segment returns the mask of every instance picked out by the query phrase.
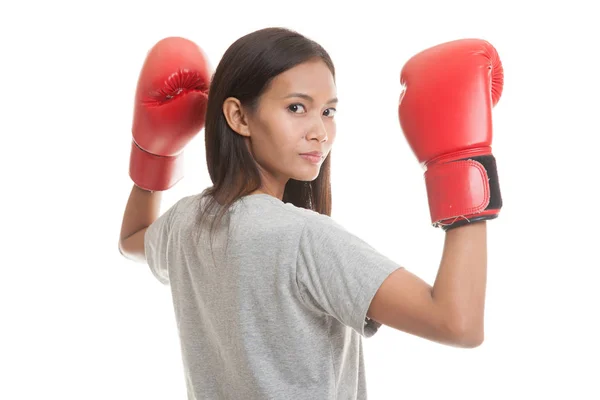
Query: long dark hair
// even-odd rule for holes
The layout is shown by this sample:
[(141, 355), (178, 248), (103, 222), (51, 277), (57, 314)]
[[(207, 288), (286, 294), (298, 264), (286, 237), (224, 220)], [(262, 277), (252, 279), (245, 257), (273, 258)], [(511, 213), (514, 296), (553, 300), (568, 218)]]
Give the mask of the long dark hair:
[[(261, 96), (268, 87), (273, 78), (289, 69), (308, 60), (319, 58), (328, 66), (335, 80), (335, 68), (329, 55), (319, 44), (296, 32), (285, 28), (266, 28), (248, 34), (235, 41), (226, 51), (216, 69), (210, 84), (206, 114), (205, 136), (206, 160), (209, 174), (213, 185), (203, 192), (201, 198), (202, 207), (199, 217), (201, 223), (216, 207), (220, 210), (210, 229), (212, 231), (232, 204), (242, 197), (258, 189), (261, 185), (261, 179), (258, 168), (244, 141), (243, 137), (232, 130), (225, 119), (222, 107), (225, 100), (229, 97), (236, 97), (243, 106), (252, 112), (256, 110)], [(315, 180), (307, 182), (290, 179), (285, 187), (283, 201), (330, 216), (331, 215), (330, 152)]]

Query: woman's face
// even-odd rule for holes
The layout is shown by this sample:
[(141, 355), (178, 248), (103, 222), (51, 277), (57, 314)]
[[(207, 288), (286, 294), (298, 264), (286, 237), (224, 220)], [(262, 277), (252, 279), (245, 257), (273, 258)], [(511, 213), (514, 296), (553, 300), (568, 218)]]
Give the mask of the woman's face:
[[(322, 164), (329, 153), (335, 140), (336, 128), (334, 119), (336, 102), (336, 88), (333, 76), (325, 63), (319, 60), (301, 64), (275, 77), (268, 88), (261, 97), (255, 112), (247, 116), (248, 146), (258, 164), (265, 186), (284, 186), (290, 178), (301, 181), (311, 181), (317, 178)], [(305, 155), (312, 152), (319, 152), (316, 156)]]

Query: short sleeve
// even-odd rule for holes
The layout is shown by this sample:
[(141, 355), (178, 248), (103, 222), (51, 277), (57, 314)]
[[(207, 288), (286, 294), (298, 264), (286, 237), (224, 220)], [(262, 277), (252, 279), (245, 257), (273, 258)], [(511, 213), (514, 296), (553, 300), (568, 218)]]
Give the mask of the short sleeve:
[(167, 252), (169, 241), (171, 223), (177, 203), (172, 206), (150, 225), (146, 230), (144, 240), (145, 254), (147, 263), (155, 277), (163, 284), (168, 285), (169, 283), (168, 271)]
[(367, 318), (367, 313), (372, 300), (380, 286), (391, 273), (402, 267), (376, 250), (367, 243), (341, 226), (328, 216), (319, 214), (308, 219), (300, 238), (297, 261), (296, 277), (300, 293), (306, 305), (318, 312), (323, 312), (332, 316), (343, 324), (352, 328), (364, 337), (372, 337), (382, 324)]

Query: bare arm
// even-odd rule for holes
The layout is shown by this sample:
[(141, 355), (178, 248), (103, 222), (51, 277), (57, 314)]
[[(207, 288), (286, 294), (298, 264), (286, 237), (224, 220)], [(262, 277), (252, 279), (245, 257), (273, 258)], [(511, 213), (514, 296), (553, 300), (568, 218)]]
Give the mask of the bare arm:
[(367, 315), (371, 318), (390, 327), (440, 343), (460, 347), (475, 347), (482, 343), (484, 334), (484, 311), (487, 271), (487, 223), (483, 221), (449, 230), (446, 234), (443, 252), (438, 273), (433, 287), (405, 269), (400, 269), (393, 273), (386, 279), (373, 299)]
[(124, 213), (120, 235), (119, 246), (119, 250), (123, 256), (135, 261), (145, 262), (144, 241), (144, 235), (148, 226), (149, 226), (159, 217), (162, 192), (158, 191), (154, 192), (150, 192), (133, 185)]
[(483, 341), (484, 331), (484, 311), (487, 276), (487, 226), (485, 221), (453, 229), (446, 233), (445, 243), (439, 270), (432, 291), (433, 302), (441, 307), (464, 338), (469, 342), (479, 343)]

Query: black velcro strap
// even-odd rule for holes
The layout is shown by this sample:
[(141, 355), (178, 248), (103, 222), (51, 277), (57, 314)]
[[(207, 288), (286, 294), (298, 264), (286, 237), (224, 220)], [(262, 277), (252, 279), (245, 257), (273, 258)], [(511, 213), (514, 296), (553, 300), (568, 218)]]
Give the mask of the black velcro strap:
[(501, 194), (499, 182), (497, 169), (496, 160), (494, 156), (490, 154), (490, 155), (471, 157), (466, 159), (469, 159), (481, 163), (488, 174), (490, 190), (490, 201), (485, 210), (494, 209), (501, 209), (503, 204)]
[[(495, 209), (500, 210), (503, 204), (500, 188), (497, 169), (496, 160), (494, 156), (490, 154), (491, 155), (480, 156), (465, 158), (465, 160), (472, 160), (478, 162), (484, 167), (488, 175), (490, 191), (490, 200), (488, 205), (485, 210)], [(442, 226), (443, 231), (447, 231), (451, 229), (481, 221), (490, 220), (497, 218), (497, 214), (492, 215), (472, 216), (467, 220), (465, 219), (459, 219), (451, 224)]]

